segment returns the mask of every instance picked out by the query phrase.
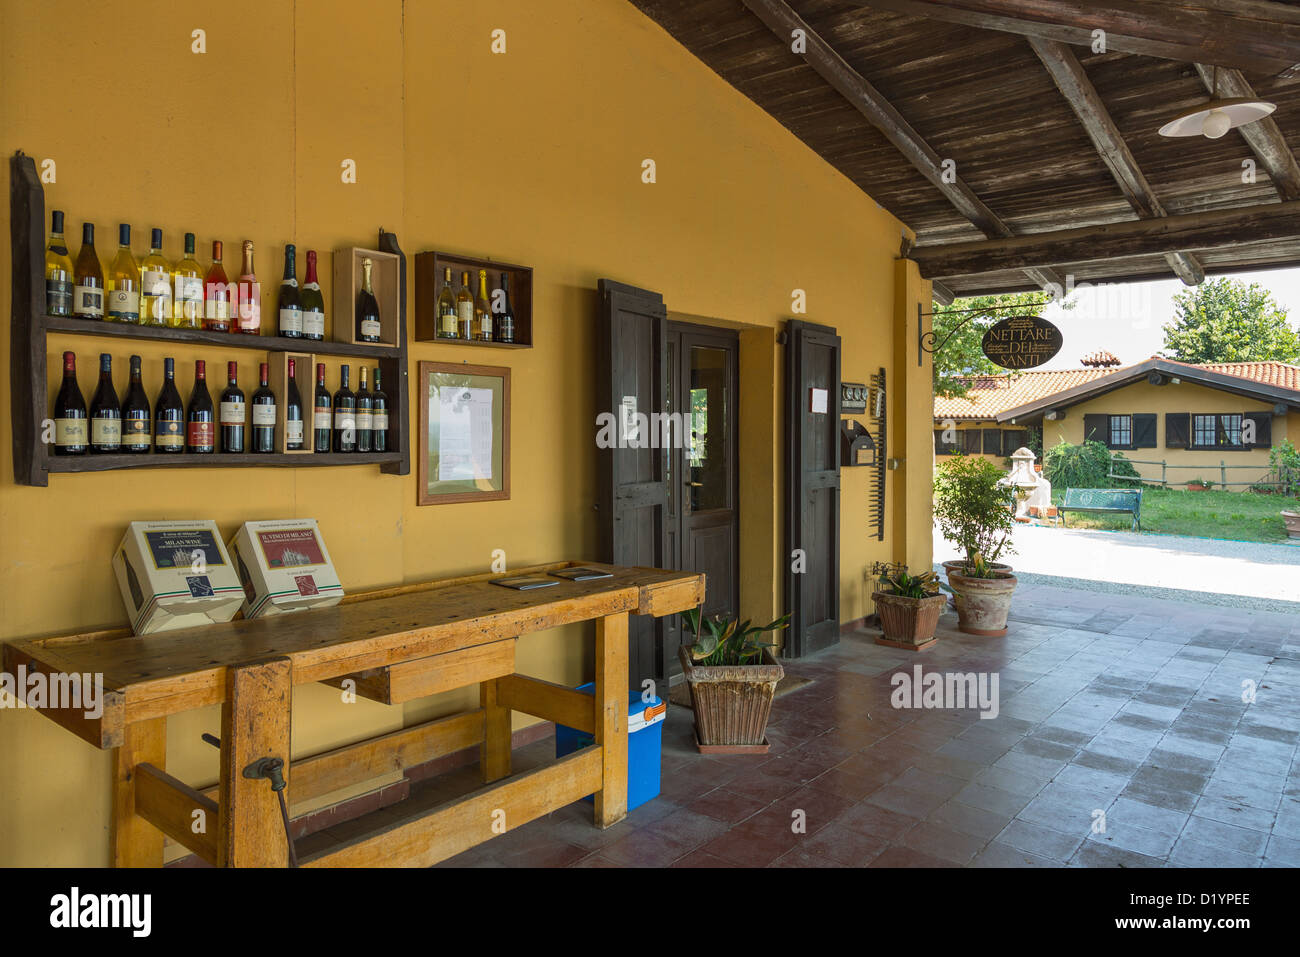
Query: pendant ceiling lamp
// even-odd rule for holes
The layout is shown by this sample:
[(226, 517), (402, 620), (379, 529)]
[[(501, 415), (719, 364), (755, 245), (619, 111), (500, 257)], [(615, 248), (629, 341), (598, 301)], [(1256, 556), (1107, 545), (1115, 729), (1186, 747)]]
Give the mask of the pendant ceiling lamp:
[(1270, 102), (1249, 98), (1235, 98), (1219, 99), (1218, 94), (1218, 71), (1217, 66), (1214, 70), (1213, 92), (1209, 101), (1174, 118), (1159, 129), (1160, 135), (1168, 137), (1182, 137), (1202, 135), (1210, 139), (1217, 139), (1223, 136), (1230, 130), (1266, 117), (1275, 111), (1276, 105)]

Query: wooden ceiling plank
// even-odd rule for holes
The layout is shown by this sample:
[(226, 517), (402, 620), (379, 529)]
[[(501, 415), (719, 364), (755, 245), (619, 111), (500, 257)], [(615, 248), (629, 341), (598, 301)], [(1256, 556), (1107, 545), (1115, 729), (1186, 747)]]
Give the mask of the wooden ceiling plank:
[[(1274, 119), (1268, 117), (1242, 126), (1237, 130), (1266, 171), (1283, 201), (1300, 200), (1300, 166)], [(1239, 70), (1220, 68), (1217, 72), (1217, 89), (1220, 96), (1226, 98), (1259, 99), (1251, 85)], [(1195, 67), (1208, 92), (1214, 93), (1216, 82), (1214, 66), (1196, 62)]]
[[(1027, 40), (1075, 114), (1134, 211), (1142, 218), (1159, 218), (1167, 214), (1120, 132), (1096, 89), (1070, 47), (1058, 41), (1032, 37)], [(1167, 254), (1166, 258), (1174, 272), (1187, 285), (1196, 286), (1205, 280), (1204, 268), (1193, 255), (1180, 251)]]
[(1285, 202), (1099, 225), (982, 241), (916, 246), (909, 257), (917, 262), (923, 278), (934, 279), (1011, 269), (1023, 269), (1149, 255), (1162, 255), (1174, 251), (1224, 248), (1273, 240), (1300, 238), (1300, 201)]
[(1091, 47), (1096, 29), (1105, 31), (1106, 50), (1190, 62), (1204, 62), (1226, 67), (1286, 76), (1292, 75), (1300, 62), (1300, 8), (1273, 0), (1111, 0), (1086, 4), (1072, 0), (860, 0), (860, 5), (950, 23)]

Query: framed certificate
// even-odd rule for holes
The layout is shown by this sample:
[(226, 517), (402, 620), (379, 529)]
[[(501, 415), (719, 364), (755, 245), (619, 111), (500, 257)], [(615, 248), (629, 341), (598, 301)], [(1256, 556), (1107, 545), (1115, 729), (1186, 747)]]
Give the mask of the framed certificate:
[(419, 362), (417, 394), (419, 412), (418, 505), (510, 499), (510, 368), (433, 362)]

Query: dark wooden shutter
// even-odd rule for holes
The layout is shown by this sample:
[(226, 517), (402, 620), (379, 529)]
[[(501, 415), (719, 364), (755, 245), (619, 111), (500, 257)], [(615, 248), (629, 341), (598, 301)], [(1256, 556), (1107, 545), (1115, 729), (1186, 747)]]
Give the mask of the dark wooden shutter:
[(1169, 449), (1188, 449), (1191, 444), (1191, 413), (1165, 413), (1166, 434), (1165, 439), (1165, 447)]
[(1009, 457), (1017, 450), (1022, 447), (1027, 445), (1028, 438), (1026, 430), (1002, 430), (1002, 455)]
[(1158, 448), (1157, 431), (1157, 414), (1138, 413), (1131, 416), (1132, 428), (1132, 448), (1136, 449), (1153, 448)]
[(981, 431), (976, 429), (968, 429), (959, 432), (958, 434), (961, 441), (961, 448), (967, 454), (981, 454)]
[(995, 455), (1001, 454), (1001, 430), (994, 429), (981, 430), (982, 434), (982, 450), (984, 454)]
[(1243, 414), (1243, 421), (1248, 420), (1255, 422), (1255, 441), (1246, 448), (1271, 448), (1271, 432), (1272, 412), (1247, 412)]
[(956, 450), (956, 445), (952, 442), (945, 442), (943, 436), (946, 430), (944, 429), (934, 429), (935, 454), (940, 455), (952, 455)]
[(1110, 448), (1110, 416), (1106, 414), (1089, 414), (1084, 416), (1084, 441), (1098, 441)]

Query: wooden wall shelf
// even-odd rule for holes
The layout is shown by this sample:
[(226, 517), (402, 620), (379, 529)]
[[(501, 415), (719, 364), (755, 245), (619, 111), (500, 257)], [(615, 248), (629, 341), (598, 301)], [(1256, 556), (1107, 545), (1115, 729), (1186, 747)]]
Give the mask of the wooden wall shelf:
[[(506, 348), (531, 348), (533, 344), (532, 325), (533, 274), (532, 267), (499, 262), (494, 260), (438, 251), (428, 251), (415, 254), (415, 341), (467, 347)], [(509, 276), (509, 296), (514, 317), (514, 341), (510, 343), (437, 338), (437, 300), (443, 284), (443, 272), (448, 268), (452, 269), (453, 279), (459, 288), (460, 274), (465, 271), (471, 272), (471, 290), (477, 292), (477, 274), (480, 269), (487, 270), (489, 294), (497, 287), (499, 276), (503, 272)]]
[[(43, 189), (33, 159), (19, 151), (10, 160), (11, 259), (12, 263), (11, 354), (12, 445), (15, 482), (20, 485), (47, 486), (49, 473), (92, 472), (120, 469), (202, 467), (304, 467), (378, 465), (385, 474), (410, 474), (409, 384), (406, 321), (407, 262), (394, 234), (379, 229), (377, 248), (397, 264), (396, 345), (373, 345), (122, 324), (46, 315), (44, 273), (46, 215)], [(42, 441), (43, 423), (50, 417), (47, 375), (48, 336), (65, 334), (107, 339), (154, 341), (182, 346), (259, 351), (272, 358), (281, 353), (326, 355), (375, 360), (381, 371), (389, 408), (389, 452), (377, 453), (178, 454), (54, 456)], [(303, 393), (304, 411), (310, 425), (311, 394)], [(206, 357), (190, 354), (183, 359)], [(158, 396), (150, 395), (151, 407)]]

